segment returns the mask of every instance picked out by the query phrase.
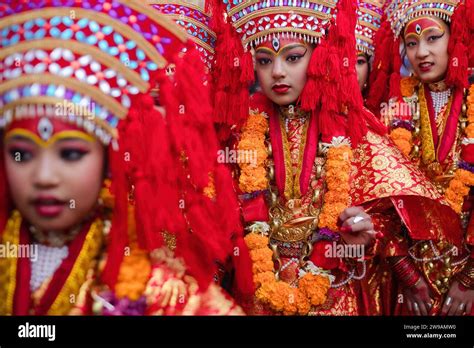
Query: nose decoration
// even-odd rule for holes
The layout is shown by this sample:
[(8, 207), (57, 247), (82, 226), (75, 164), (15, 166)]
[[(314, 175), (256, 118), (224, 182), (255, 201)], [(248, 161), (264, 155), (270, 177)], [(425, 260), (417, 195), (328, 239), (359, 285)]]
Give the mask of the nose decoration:
[(280, 47), (280, 43), (278, 38), (276, 37), (274, 37), (272, 41), (272, 46), (275, 52), (278, 52)]
[(54, 128), (51, 122), (48, 118), (42, 117), (38, 123), (38, 133), (43, 141), (48, 141), (51, 137), (54, 131)]

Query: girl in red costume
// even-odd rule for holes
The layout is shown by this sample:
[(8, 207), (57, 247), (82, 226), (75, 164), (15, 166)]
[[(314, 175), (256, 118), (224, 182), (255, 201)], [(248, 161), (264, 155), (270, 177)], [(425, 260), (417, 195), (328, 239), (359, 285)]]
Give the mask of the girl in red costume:
[[(136, 1), (33, 1), (0, 6), (2, 45), (0, 52), (0, 119), (2, 141), (0, 164), (0, 217), (2, 250), (15, 250), (15, 254), (3, 254), (0, 260), (0, 315), (56, 315), (101, 314), (105, 315), (240, 314), (244, 313), (213, 280), (218, 272), (217, 263), (225, 263), (234, 252), (230, 237), (239, 232), (239, 218), (228, 172), (215, 161), (216, 140), (210, 116), (212, 111), (204, 82), (204, 67), (198, 54), (182, 30), (160, 13)], [(156, 107), (149, 92), (157, 88)], [(198, 96), (189, 86), (202, 88)], [(241, 250), (238, 257), (245, 259), (245, 250)]]
[[(449, 235), (454, 230), (461, 230), (463, 237), (453, 245), (432, 237), (427, 240), (418, 236), (418, 242), (411, 245), (398, 244), (393, 250), (392, 265), (400, 284), (398, 297), (403, 299), (400, 312), (420, 315), (462, 315), (472, 313), (474, 296), (474, 262), (472, 257), (473, 231), (471, 187), (474, 183), (472, 132), (473, 111), (471, 97), (472, 88), (468, 90), (468, 64), (474, 16), (472, 1), (388, 1), (386, 9), (386, 22), (378, 33), (377, 48), (371, 85), (372, 89), (367, 105), (380, 114), (390, 129), (390, 137), (409, 160), (420, 168), (448, 203), (457, 216), (442, 216), (451, 226), (442, 233)], [(412, 76), (404, 78), (399, 77), (402, 61), (407, 62)], [(430, 233), (440, 228), (432, 225), (428, 226)], [(436, 213), (427, 211), (432, 216)]]
[[(223, 1), (217, 11), (227, 11), (227, 16), (216, 15), (217, 27), (215, 82), (216, 104), (215, 115), (222, 128), (229, 127), (235, 130), (236, 146), (239, 156), (236, 173), (243, 215), (249, 232), (245, 238), (253, 261), (252, 272), (256, 289), (252, 305), (254, 314), (317, 315), (352, 315), (381, 312), (368, 310), (369, 295), (360, 281), (367, 275), (366, 260), (390, 247), (385, 241), (398, 236), (396, 228), (387, 227), (385, 223), (394, 215), (399, 226), (400, 216), (417, 233), (424, 234), (424, 228), (411, 224), (415, 211), (403, 207), (428, 205), (442, 214), (452, 214), (448, 206), (442, 204), (436, 191), (383, 135), (385, 129), (364, 108), (356, 77), (354, 48), (356, 44), (354, 36), (356, 9), (352, 1), (242, 1)], [(262, 92), (246, 98), (247, 88), (253, 75), (251, 51)]]

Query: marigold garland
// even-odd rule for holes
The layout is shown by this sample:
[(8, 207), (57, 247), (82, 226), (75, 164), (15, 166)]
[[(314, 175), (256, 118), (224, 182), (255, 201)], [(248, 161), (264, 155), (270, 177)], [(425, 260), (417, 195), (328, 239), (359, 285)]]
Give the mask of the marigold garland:
[(348, 206), (350, 202), (350, 198), (349, 194), (350, 188), (349, 182), (351, 163), (353, 155), (350, 145), (341, 145), (329, 148), (325, 167), (326, 171), (326, 182), (328, 190), (324, 197), (324, 204), (319, 219), (318, 228), (328, 228), (335, 231), (338, 230), (337, 222), (339, 216)]
[(298, 288), (294, 288), (284, 281), (277, 281), (273, 272), (273, 264), (272, 257), (273, 253), (268, 246), (269, 238), (257, 232), (252, 232), (245, 237), (245, 241), (250, 251), (250, 255), (253, 262), (253, 268), (254, 282), (257, 289), (255, 294), (258, 301), (269, 306), (274, 311), (283, 313), (285, 315), (307, 315), (312, 305), (317, 306), (323, 304), (326, 300), (328, 291), (330, 287), (330, 282), (329, 277), (307, 273), (299, 279)]
[(466, 137), (469, 138), (474, 138), (474, 85), (471, 85), (467, 99), (467, 103), (468, 107), (467, 109), (468, 125), (465, 130)]
[[(267, 172), (265, 167), (268, 155), (265, 144), (265, 135), (269, 126), (265, 113), (251, 113), (248, 118), (244, 127), (243, 127), (241, 139), (238, 145), (238, 151), (239, 157), (238, 161), (241, 172), (239, 180), (239, 187), (243, 192), (248, 193), (266, 189), (268, 186)], [(250, 158), (254, 159), (249, 163)]]
[(129, 208), (129, 234), (130, 244), (129, 242), (130, 253), (123, 258), (123, 261), (120, 267), (118, 278), (115, 287), (115, 295), (120, 299), (126, 297), (133, 301), (137, 301), (142, 296), (144, 292), (151, 273), (151, 264), (147, 252), (139, 248), (136, 236), (136, 229), (134, 221), (134, 210), (131, 205)]
[(412, 77), (408, 77), (401, 79), (400, 85), (401, 91), (401, 95), (404, 97), (408, 97), (412, 96), (415, 92), (415, 87), (419, 84), (420, 80), (413, 76)]
[[(298, 288), (294, 288), (284, 281), (276, 280), (274, 272), (273, 253), (269, 246), (269, 238), (258, 232), (251, 232), (244, 238), (249, 249), (252, 262), (253, 279), (256, 287), (256, 299), (262, 303), (268, 305), (272, 310), (288, 315), (307, 315), (311, 307), (323, 304), (326, 300), (331, 283), (329, 277), (308, 272), (301, 277), (298, 282)], [(337, 223), (338, 217), (350, 203), (350, 187), (349, 183), (351, 166), (353, 155), (350, 143), (345, 138), (333, 138), (333, 145), (329, 148), (325, 165), (327, 190), (324, 199), (324, 204), (319, 220), (319, 227), (338, 230)], [(253, 112), (249, 117), (243, 129), (241, 139), (238, 145), (239, 155), (244, 151), (250, 151), (258, 155), (255, 163), (247, 163), (239, 160), (240, 171), (239, 186), (244, 193), (250, 193), (268, 188), (266, 161), (268, 156), (265, 145), (265, 136), (268, 129), (268, 122), (265, 114)]]
[(390, 132), (390, 137), (395, 144), (401, 151), (405, 156), (409, 156), (410, 153), (412, 149), (413, 141), (412, 132), (404, 128), (399, 127), (394, 129)]
[[(411, 131), (402, 127), (394, 127), (390, 132), (389, 136), (402, 153), (407, 156), (411, 153), (413, 146), (413, 136)], [(415, 88), (420, 82), (418, 78), (411, 76), (413, 77), (407, 77), (402, 79), (400, 83), (401, 95), (404, 97), (411, 97), (415, 92)]]
[[(445, 194), (447, 201), (457, 213), (461, 213), (464, 200), (469, 193), (470, 187), (474, 186), (474, 173), (464, 169), (458, 168), (455, 173), (454, 177), (450, 182)], [(474, 85), (469, 88), (469, 93), (467, 99), (467, 109), (468, 125), (465, 130), (465, 134), (466, 140), (474, 140)]]

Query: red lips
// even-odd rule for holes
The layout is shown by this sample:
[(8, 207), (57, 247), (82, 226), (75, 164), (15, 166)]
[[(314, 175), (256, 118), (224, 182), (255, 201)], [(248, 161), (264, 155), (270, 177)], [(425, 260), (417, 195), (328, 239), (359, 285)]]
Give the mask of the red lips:
[(290, 86), (285, 84), (277, 84), (272, 87), (272, 89), (273, 91), (279, 94), (283, 94), (287, 93), (290, 88)]
[(58, 216), (65, 208), (66, 202), (56, 198), (56, 197), (48, 195), (40, 195), (31, 202), (35, 207), (36, 211), (40, 216), (48, 218), (52, 218)]
[(431, 70), (434, 65), (434, 63), (428, 62), (423, 62), (419, 64), (419, 67), (422, 72), (427, 72)]

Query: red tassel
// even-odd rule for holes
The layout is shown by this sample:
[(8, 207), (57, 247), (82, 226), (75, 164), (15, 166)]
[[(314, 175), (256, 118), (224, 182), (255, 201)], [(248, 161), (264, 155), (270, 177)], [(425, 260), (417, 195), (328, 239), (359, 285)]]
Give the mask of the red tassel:
[(102, 280), (110, 289), (114, 289), (117, 279), (121, 263), (123, 259), (128, 240), (128, 183), (126, 177), (127, 169), (126, 171), (124, 159), (121, 152), (109, 148), (109, 160), (112, 183), (111, 192), (114, 197), (114, 209), (111, 223), (112, 227), (109, 233), (107, 249), (107, 258), (105, 266), (101, 276)]
[[(184, 259), (188, 272), (196, 278), (203, 288), (207, 286), (216, 270), (216, 262), (224, 264), (231, 256), (233, 251), (232, 236), (242, 232), (238, 206), (233, 187), (232, 177), (226, 168), (216, 163), (218, 144), (211, 116), (210, 94), (207, 86), (203, 84), (205, 74), (204, 67), (200, 62), (200, 57), (194, 46), (190, 43), (184, 56), (171, 60), (176, 64), (175, 75), (171, 78), (163, 74), (158, 78), (160, 89), (160, 105), (167, 111), (165, 116), (159, 115), (151, 104), (150, 98), (133, 101), (141, 105), (135, 110), (140, 117), (140, 122), (134, 126), (132, 121), (128, 127), (135, 127), (134, 133), (140, 141), (138, 146), (129, 145), (132, 149), (132, 170), (135, 192), (137, 226), (142, 228), (143, 241), (149, 250), (163, 245), (162, 230), (172, 234), (176, 237), (176, 256)], [(213, 179), (215, 198), (211, 199), (204, 194), (205, 190)], [(200, 93), (189, 93), (197, 88)]]
[(248, 116), (249, 88), (254, 79), (254, 75), (252, 58), (250, 52), (245, 52), (241, 41), (232, 24), (224, 19), (225, 7), (223, 1), (216, 1), (214, 5), (213, 14), (211, 25), (217, 36), (215, 51), (216, 60), (212, 70), (213, 82), (214, 109), (213, 116), (214, 122), (231, 126), (235, 125), (239, 128)]
[[(322, 93), (321, 85), (321, 81), (325, 80), (327, 76), (326, 67), (330, 62), (328, 58), (329, 52), (325, 43), (322, 43), (316, 47), (313, 52), (308, 66), (307, 75), (307, 81), (300, 97), (301, 107), (306, 110), (315, 110), (320, 105)], [(329, 71), (330, 67), (327, 68)]]
[(233, 255), (233, 262), (235, 273), (235, 278), (233, 290), (233, 296), (244, 309), (250, 308), (253, 300), (255, 291), (253, 279), (252, 267), (253, 263), (249, 255), (247, 247), (242, 236), (237, 236), (235, 243), (235, 249), (236, 251)]
[(11, 207), (10, 206), (10, 200), (6, 174), (4, 152), (2, 145), (0, 148), (0, 237), (3, 232), (7, 221), (9, 217)]
[(465, 7), (465, 19), (468, 32), (468, 37), (466, 43), (469, 47), (468, 52), (468, 63), (470, 68), (474, 68), (474, 40), (472, 40), (472, 39), (474, 35), (474, 5), (473, 1), (466, 1), (464, 5)]
[(382, 19), (382, 24), (380, 28), (377, 32), (374, 41), (375, 51), (373, 65), (369, 79), (369, 85), (370, 87), (366, 104), (367, 108), (373, 112), (376, 116), (380, 116), (381, 104), (389, 99), (389, 79), (392, 69), (392, 61), (391, 57), (394, 38), (389, 24), (385, 15)]
[[(355, 67), (356, 58), (354, 52), (356, 44), (355, 37), (356, 13), (355, 3), (350, 0), (343, 0), (338, 2), (336, 21), (330, 28), (327, 41), (327, 62), (317, 62), (326, 69), (321, 80), (320, 90), (325, 92), (321, 97), (321, 107), (319, 121), (320, 129), (324, 139), (330, 139), (334, 136), (345, 135), (350, 137), (352, 143), (356, 146), (368, 130), (367, 125), (361, 114), (363, 103), (361, 93), (353, 93), (359, 89)], [(341, 113), (347, 116), (341, 117)]]
[(402, 64), (401, 56), (399, 51), (400, 47), (400, 38), (397, 38), (392, 44), (392, 51), (391, 49), (392, 55), (392, 72), (390, 76), (390, 93), (389, 98), (397, 98), (398, 100), (402, 100), (401, 88), (400, 83), (401, 85), (401, 78), (400, 71)]
[(446, 83), (450, 86), (461, 88), (466, 88), (468, 85), (468, 54), (467, 50), (468, 40), (467, 36), (468, 32), (468, 27), (465, 22), (466, 16), (466, 9), (464, 4), (459, 4), (452, 17), (451, 26), (451, 34), (448, 48), (449, 60), (449, 64), (446, 79)]
[(467, 144), (469, 145), (464, 145), (462, 148), (462, 153), (461, 158), (465, 161), (472, 164), (473, 162), (474, 164), (474, 144)]

